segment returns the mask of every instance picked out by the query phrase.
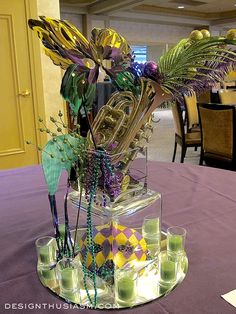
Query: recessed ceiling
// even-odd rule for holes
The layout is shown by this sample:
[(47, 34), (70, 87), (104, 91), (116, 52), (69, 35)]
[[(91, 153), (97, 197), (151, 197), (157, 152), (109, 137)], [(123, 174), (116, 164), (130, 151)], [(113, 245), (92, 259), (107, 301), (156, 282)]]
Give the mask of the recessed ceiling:
[(64, 3), (71, 5), (82, 6), (87, 6), (92, 4), (98, 1), (99, 0), (64, 0), (66, 1), (62, 0), (59, 2)]
[(207, 13), (209, 12), (214, 13), (230, 11), (235, 11), (236, 13), (236, 7), (233, 5), (236, 4), (236, 0), (227, 0), (223, 1), (215, 0), (164, 0), (157, 1), (153, 0), (148, 0), (143, 3), (143, 4), (148, 5), (159, 7), (175, 9), (180, 5), (184, 6), (186, 10), (195, 11), (193, 12)]
[(174, 16), (195, 19), (203, 19), (211, 21), (224, 20), (230, 19), (233, 22), (236, 17), (236, 0), (224, 0), (222, 1), (216, 0), (147, 0), (60, 0), (62, 8), (69, 7), (75, 9), (83, 14), (104, 15), (111, 15), (119, 13), (122, 18), (122, 13), (128, 13), (128, 12), (141, 14), (161, 16)]

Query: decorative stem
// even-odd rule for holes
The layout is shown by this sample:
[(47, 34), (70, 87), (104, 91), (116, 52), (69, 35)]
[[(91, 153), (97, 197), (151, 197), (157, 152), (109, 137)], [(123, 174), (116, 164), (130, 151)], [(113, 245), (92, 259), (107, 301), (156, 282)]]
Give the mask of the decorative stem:
[(75, 257), (75, 249), (77, 237), (78, 226), (80, 213), (81, 206), (82, 196), (83, 187), (81, 183), (80, 188), (79, 203), (77, 215), (76, 222), (75, 231), (74, 240), (73, 253), (73, 257)]

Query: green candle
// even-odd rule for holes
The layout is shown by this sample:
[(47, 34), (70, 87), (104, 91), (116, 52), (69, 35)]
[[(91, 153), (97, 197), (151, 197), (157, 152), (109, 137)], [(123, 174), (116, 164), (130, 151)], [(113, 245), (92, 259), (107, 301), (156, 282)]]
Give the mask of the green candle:
[(178, 235), (170, 235), (168, 238), (167, 244), (169, 252), (170, 251), (176, 252), (183, 251), (183, 240), (182, 236)]
[(144, 233), (151, 234), (158, 234), (159, 232), (159, 218), (155, 218), (151, 219), (148, 219), (144, 221)]
[(160, 272), (160, 276), (163, 281), (167, 281), (168, 282), (177, 280), (176, 279), (176, 264), (174, 262), (166, 260), (161, 263)]
[(55, 261), (54, 254), (53, 255), (54, 251), (53, 248), (50, 246), (43, 246), (39, 248), (39, 258), (42, 264), (49, 264)]
[(76, 269), (68, 267), (69, 268), (62, 269), (61, 272), (61, 284), (63, 289), (75, 289), (77, 285), (77, 279), (78, 281)]
[(125, 301), (132, 301), (135, 297), (136, 293), (135, 288), (135, 282), (133, 279), (126, 277), (125, 277), (118, 280), (118, 296), (120, 300)]

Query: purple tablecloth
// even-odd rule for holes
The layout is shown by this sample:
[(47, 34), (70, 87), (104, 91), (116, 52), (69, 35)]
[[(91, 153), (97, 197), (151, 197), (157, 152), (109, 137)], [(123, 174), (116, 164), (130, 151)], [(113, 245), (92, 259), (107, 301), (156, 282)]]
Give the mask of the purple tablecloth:
[[(171, 163), (149, 162), (149, 186), (163, 194), (163, 221), (166, 226), (175, 225), (184, 226), (187, 230), (186, 248), (189, 260), (189, 269), (186, 280), (168, 296), (162, 299), (143, 306), (132, 309), (132, 313), (152, 313), (165, 314), (169, 313), (186, 314), (218, 314), (235, 313), (236, 310), (219, 296), (236, 288), (236, 173), (204, 167)], [(20, 311), (20, 308), (33, 308), (21, 310), (22, 313), (51, 313), (55, 312), (66, 313), (69, 311), (63, 308), (63, 302), (44, 288), (38, 280), (36, 272), (36, 254), (34, 242), (38, 237), (52, 233), (51, 219), (47, 196), (47, 191), (41, 168), (36, 166), (0, 172), (0, 253), (0, 313), (14, 313)], [(62, 204), (65, 186), (63, 181), (57, 194), (58, 205)], [(86, 309), (81, 310), (83, 314), (99, 312)], [(123, 310), (118, 313), (127, 313), (127, 310)], [(36, 310), (37, 305), (42, 308)], [(75, 313), (79, 310), (70, 310)]]

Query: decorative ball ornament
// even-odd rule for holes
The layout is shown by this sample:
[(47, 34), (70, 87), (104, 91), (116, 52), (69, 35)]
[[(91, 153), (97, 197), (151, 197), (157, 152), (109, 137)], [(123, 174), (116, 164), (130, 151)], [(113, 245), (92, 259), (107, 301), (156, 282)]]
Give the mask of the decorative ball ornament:
[(236, 29), (229, 29), (231, 30), (227, 31), (226, 36), (227, 39), (232, 40), (236, 40)]
[[(115, 266), (119, 268), (123, 267), (127, 262), (134, 260), (141, 261), (145, 261), (148, 255), (146, 243), (145, 239), (142, 236), (137, 230), (120, 225), (113, 221), (109, 223), (104, 225), (97, 226), (93, 228), (93, 234), (95, 249), (95, 257), (97, 272), (99, 272), (99, 269), (109, 262), (107, 261), (113, 261)], [(85, 254), (87, 245), (86, 232), (82, 236), (80, 243), (81, 251), (81, 255), (82, 261), (85, 257)], [(89, 270), (93, 269), (92, 268), (92, 256), (90, 251), (86, 261), (86, 265)]]
[(210, 30), (204, 29), (203, 29), (199, 32), (201, 32), (203, 36), (203, 38), (209, 38), (211, 35), (209, 31)]
[(203, 39), (203, 35), (201, 31), (197, 30), (195, 30), (191, 32), (189, 37), (190, 39), (195, 41)]

